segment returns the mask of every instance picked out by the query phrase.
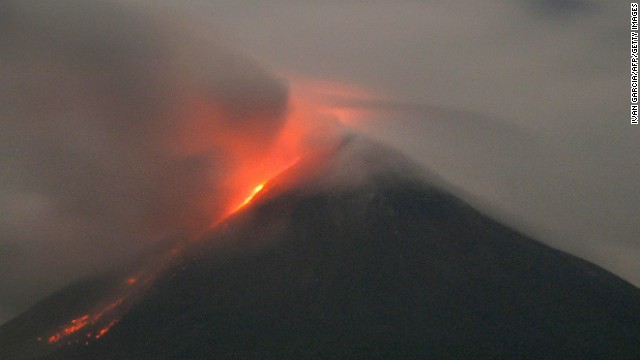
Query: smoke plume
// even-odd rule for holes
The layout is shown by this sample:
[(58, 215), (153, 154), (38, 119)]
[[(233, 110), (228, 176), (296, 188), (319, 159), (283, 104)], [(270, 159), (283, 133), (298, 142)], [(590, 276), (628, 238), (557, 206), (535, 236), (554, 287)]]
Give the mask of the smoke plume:
[[(253, 182), (289, 159), (300, 140), (291, 135), (283, 138), (286, 119), (294, 114), (287, 85), (254, 63), (199, 32), (197, 24), (181, 21), (159, 8), (107, 1), (66, 0), (53, 2), (31, 1), (5, 1), (0, 4), (0, 213), (0, 321), (69, 281), (126, 260), (161, 238), (195, 236), (242, 197)], [(274, 144), (280, 144), (274, 156)]]

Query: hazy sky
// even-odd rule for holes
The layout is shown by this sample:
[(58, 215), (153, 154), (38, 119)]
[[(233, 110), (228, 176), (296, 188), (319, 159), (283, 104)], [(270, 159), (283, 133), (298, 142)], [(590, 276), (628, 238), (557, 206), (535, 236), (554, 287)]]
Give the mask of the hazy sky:
[[(348, 125), (396, 147), (453, 184), (457, 191), (476, 205), (550, 245), (594, 262), (640, 286), (640, 157), (640, 127), (628, 125), (629, 7), (627, 2), (566, 0), (476, 1), (243, 1), (163, 1), (136, 1), (136, 15), (91, 1), (67, 0), (60, 6), (40, 6), (37, 14), (21, 19), (11, 0), (0, 6), (0, 150), (0, 182), (0, 323), (74, 277), (100, 267), (137, 248), (130, 239), (168, 234), (153, 226), (169, 218), (184, 227), (184, 216), (203, 212), (189, 200), (209, 186), (198, 181), (221, 149), (176, 154), (165, 147), (184, 115), (183, 102), (198, 103), (203, 91), (223, 107), (201, 111), (223, 112), (254, 127), (253, 115), (241, 109), (256, 108), (270, 119), (265, 129), (279, 129), (281, 108), (291, 91), (322, 92), (329, 108)], [(173, 20), (172, 26), (156, 28), (154, 21), (138, 22), (144, 12)], [(177, 29), (196, 34), (185, 43)], [(144, 227), (136, 223), (137, 215), (147, 219)], [(113, 195), (136, 194), (116, 201)], [(59, 104), (73, 103), (72, 112)], [(53, 43), (44, 33), (56, 33)], [(166, 203), (180, 203), (169, 211)], [(161, 182), (156, 175), (169, 173)]]

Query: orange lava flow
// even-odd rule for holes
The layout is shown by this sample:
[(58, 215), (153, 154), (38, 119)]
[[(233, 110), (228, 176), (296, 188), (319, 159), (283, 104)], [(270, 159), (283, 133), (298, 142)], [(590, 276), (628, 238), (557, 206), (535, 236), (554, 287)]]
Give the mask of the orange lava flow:
[(265, 183), (263, 183), (254, 187), (254, 188), (251, 193), (236, 209), (236, 211), (250, 203), (258, 193), (262, 191), (264, 189)]
[[(50, 344), (58, 343), (63, 339), (68, 337), (86, 327), (98, 324), (102, 318), (123, 303), (123, 299), (119, 299), (114, 302), (109, 304), (100, 312), (92, 314), (87, 314), (72, 320), (66, 325), (60, 328), (58, 331), (47, 338), (47, 342)], [(89, 332), (87, 335), (88, 338), (98, 339), (106, 334), (110, 329), (113, 326), (117, 323), (117, 320), (113, 320), (95, 334)]]
[(104, 327), (97, 332), (95, 336), (95, 339), (99, 339), (105, 335), (117, 322), (117, 320), (113, 320)]
[[(119, 319), (118, 317), (106, 323), (103, 319), (107, 317), (113, 318), (117, 308), (125, 302), (126, 295), (108, 304), (99, 311), (76, 318), (72, 320), (67, 324), (63, 326), (56, 332), (47, 338), (47, 343), (52, 344), (58, 343), (63, 339), (68, 338), (80, 330), (89, 326), (103, 325), (98, 331), (89, 330), (86, 333), (86, 338), (83, 343), (88, 347), (89, 343), (88, 340), (92, 339), (97, 340), (106, 335), (111, 328), (118, 323)], [(232, 211), (222, 218), (215, 222), (212, 226), (216, 225), (224, 220), (229, 216), (251, 203), (258, 194), (266, 188), (267, 180), (255, 186), (254, 186), (250, 194)], [(126, 286), (132, 287), (138, 283), (138, 278), (134, 276), (123, 279)], [(276, 176), (294, 165), (299, 160), (299, 156), (290, 164), (276, 174)], [(79, 339), (67, 341), (67, 344), (78, 343)]]
[(68, 335), (72, 334), (88, 325), (90, 322), (90, 315), (84, 315), (84, 316), (74, 319), (66, 326), (48, 338), (48, 343), (52, 344), (57, 342)]
[(226, 215), (212, 223), (211, 226), (212, 228), (227, 218), (240, 210), (248, 205), (261, 193), (268, 189), (269, 182), (292, 167), (300, 161), (301, 157), (297, 156), (291, 161), (287, 163), (283, 166), (280, 166), (277, 171), (271, 173), (268, 180), (264, 180), (260, 182), (256, 185), (251, 188), (251, 192), (237, 205), (227, 212)]

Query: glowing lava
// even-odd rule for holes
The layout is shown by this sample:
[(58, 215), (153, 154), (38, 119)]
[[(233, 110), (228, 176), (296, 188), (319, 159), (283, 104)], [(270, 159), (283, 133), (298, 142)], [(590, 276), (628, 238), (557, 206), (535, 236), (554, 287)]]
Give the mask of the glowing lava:
[[(350, 99), (359, 99), (367, 95), (349, 88), (327, 86), (325, 98), (311, 93), (300, 98), (296, 95), (290, 98), (285, 124), (281, 127), (268, 128), (269, 134), (258, 136), (252, 128), (246, 136), (239, 131), (248, 129), (230, 127), (214, 119), (221, 118), (221, 114), (215, 106), (197, 102), (194, 107), (193, 121), (188, 121), (172, 148), (178, 158), (199, 157), (203, 154), (225, 153), (225, 172), (214, 171), (215, 175), (203, 182), (203, 191), (197, 200), (198, 218), (192, 222), (203, 228), (194, 230), (195, 235), (189, 235), (187, 240), (199, 239), (198, 231), (208, 231), (223, 223), (237, 212), (256, 202), (258, 197), (268, 191), (274, 192), (292, 179), (300, 175), (301, 171), (285, 173), (305, 157), (304, 176), (308, 175), (310, 158), (340, 143), (343, 131), (335, 123), (334, 116), (341, 117), (336, 106), (328, 108), (332, 111), (328, 119), (324, 109), (318, 114), (317, 109), (321, 99), (333, 106), (337, 102), (331, 94), (336, 93)], [(164, 252), (152, 257), (131, 276), (125, 277), (113, 292), (85, 314), (61, 325), (38, 340), (58, 345), (80, 343), (87, 346), (103, 337), (118, 324), (124, 315), (140, 300), (159, 275), (171, 268), (183, 249), (187, 248), (188, 240), (176, 245)], [(211, 169), (218, 169), (218, 163), (211, 160)], [(317, 165), (314, 159), (313, 166)]]
[(48, 339), (48, 343), (52, 344), (58, 342), (63, 338), (67, 336), (72, 334), (88, 325), (90, 322), (90, 315), (84, 315), (84, 316), (74, 319), (66, 326), (59, 331), (52, 335)]
[[(245, 207), (253, 201), (257, 195), (266, 190), (270, 181), (279, 176), (291, 168), (301, 160), (301, 156), (296, 156), (294, 159), (283, 165), (277, 167), (277, 171), (268, 172), (268, 180), (263, 180), (253, 187), (249, 195), (244, 198), (239, 204), (229, 210), (226, 215), (212, 223), (212, 227), (214, 227), (223, 221), (228, 217)], [(241, 182), (246, 182), (241, 180), (235, 180)]]
[(263, 183), (254, 187), (251, 193), (236, 209), (236, 211), (250, 203), (258, 193), (262, 191), (264, 189), (265, 183)]
[[(103, 322), (101, 320), (107, 315), (113, 316), (112, 312), (125, 301), (121, 298), (109, 304), (102, 311), (92, 314), (85, 315), (72, 320), (66, 325), (62, 327), (55, 333), (47, 338), (47, 343), (52, 344), (57, 343), (84, 328), (94, 326)], [(97, 340), (98, 339), (106, 334), (112, 326), (116, 324), (118, 320), (112, 320), (95, 334), (90, 332), (86, 335), (89, 339), (93, 338)]]
[(118, 321), (116, 320), (114, 320), (110, 322), (104, 327), (97, 332), (95, 336), (95, 339), (99, 339), (105, 335)]

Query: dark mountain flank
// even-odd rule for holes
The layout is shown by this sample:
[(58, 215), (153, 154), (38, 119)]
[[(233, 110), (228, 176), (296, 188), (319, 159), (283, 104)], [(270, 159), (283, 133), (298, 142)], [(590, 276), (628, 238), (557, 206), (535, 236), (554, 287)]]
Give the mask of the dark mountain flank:
[[(213, 229), (199, 240), (188, 244), (156, 274), (140, 293), (128, 298), (125, 309), (85, 326), (67, 343), (48, 344), (47, 337), (118, 290), (125, 275), (115, 273), (86, 280), (57, 293), (0, 328), (0, 359), (443, 359), (640, 359), (640, 290), (595, 265), (549, 247), (492, 220), (449, 193), (415, 175), (401, 159), (351, 142), (344, 145), (319, 172), (297, 181), (281, 180), (247, 207)], [(94, 335), (113, 317), (117, 319), (99, 339)], [(298, 173), (309, 173), (301, 163)]]

